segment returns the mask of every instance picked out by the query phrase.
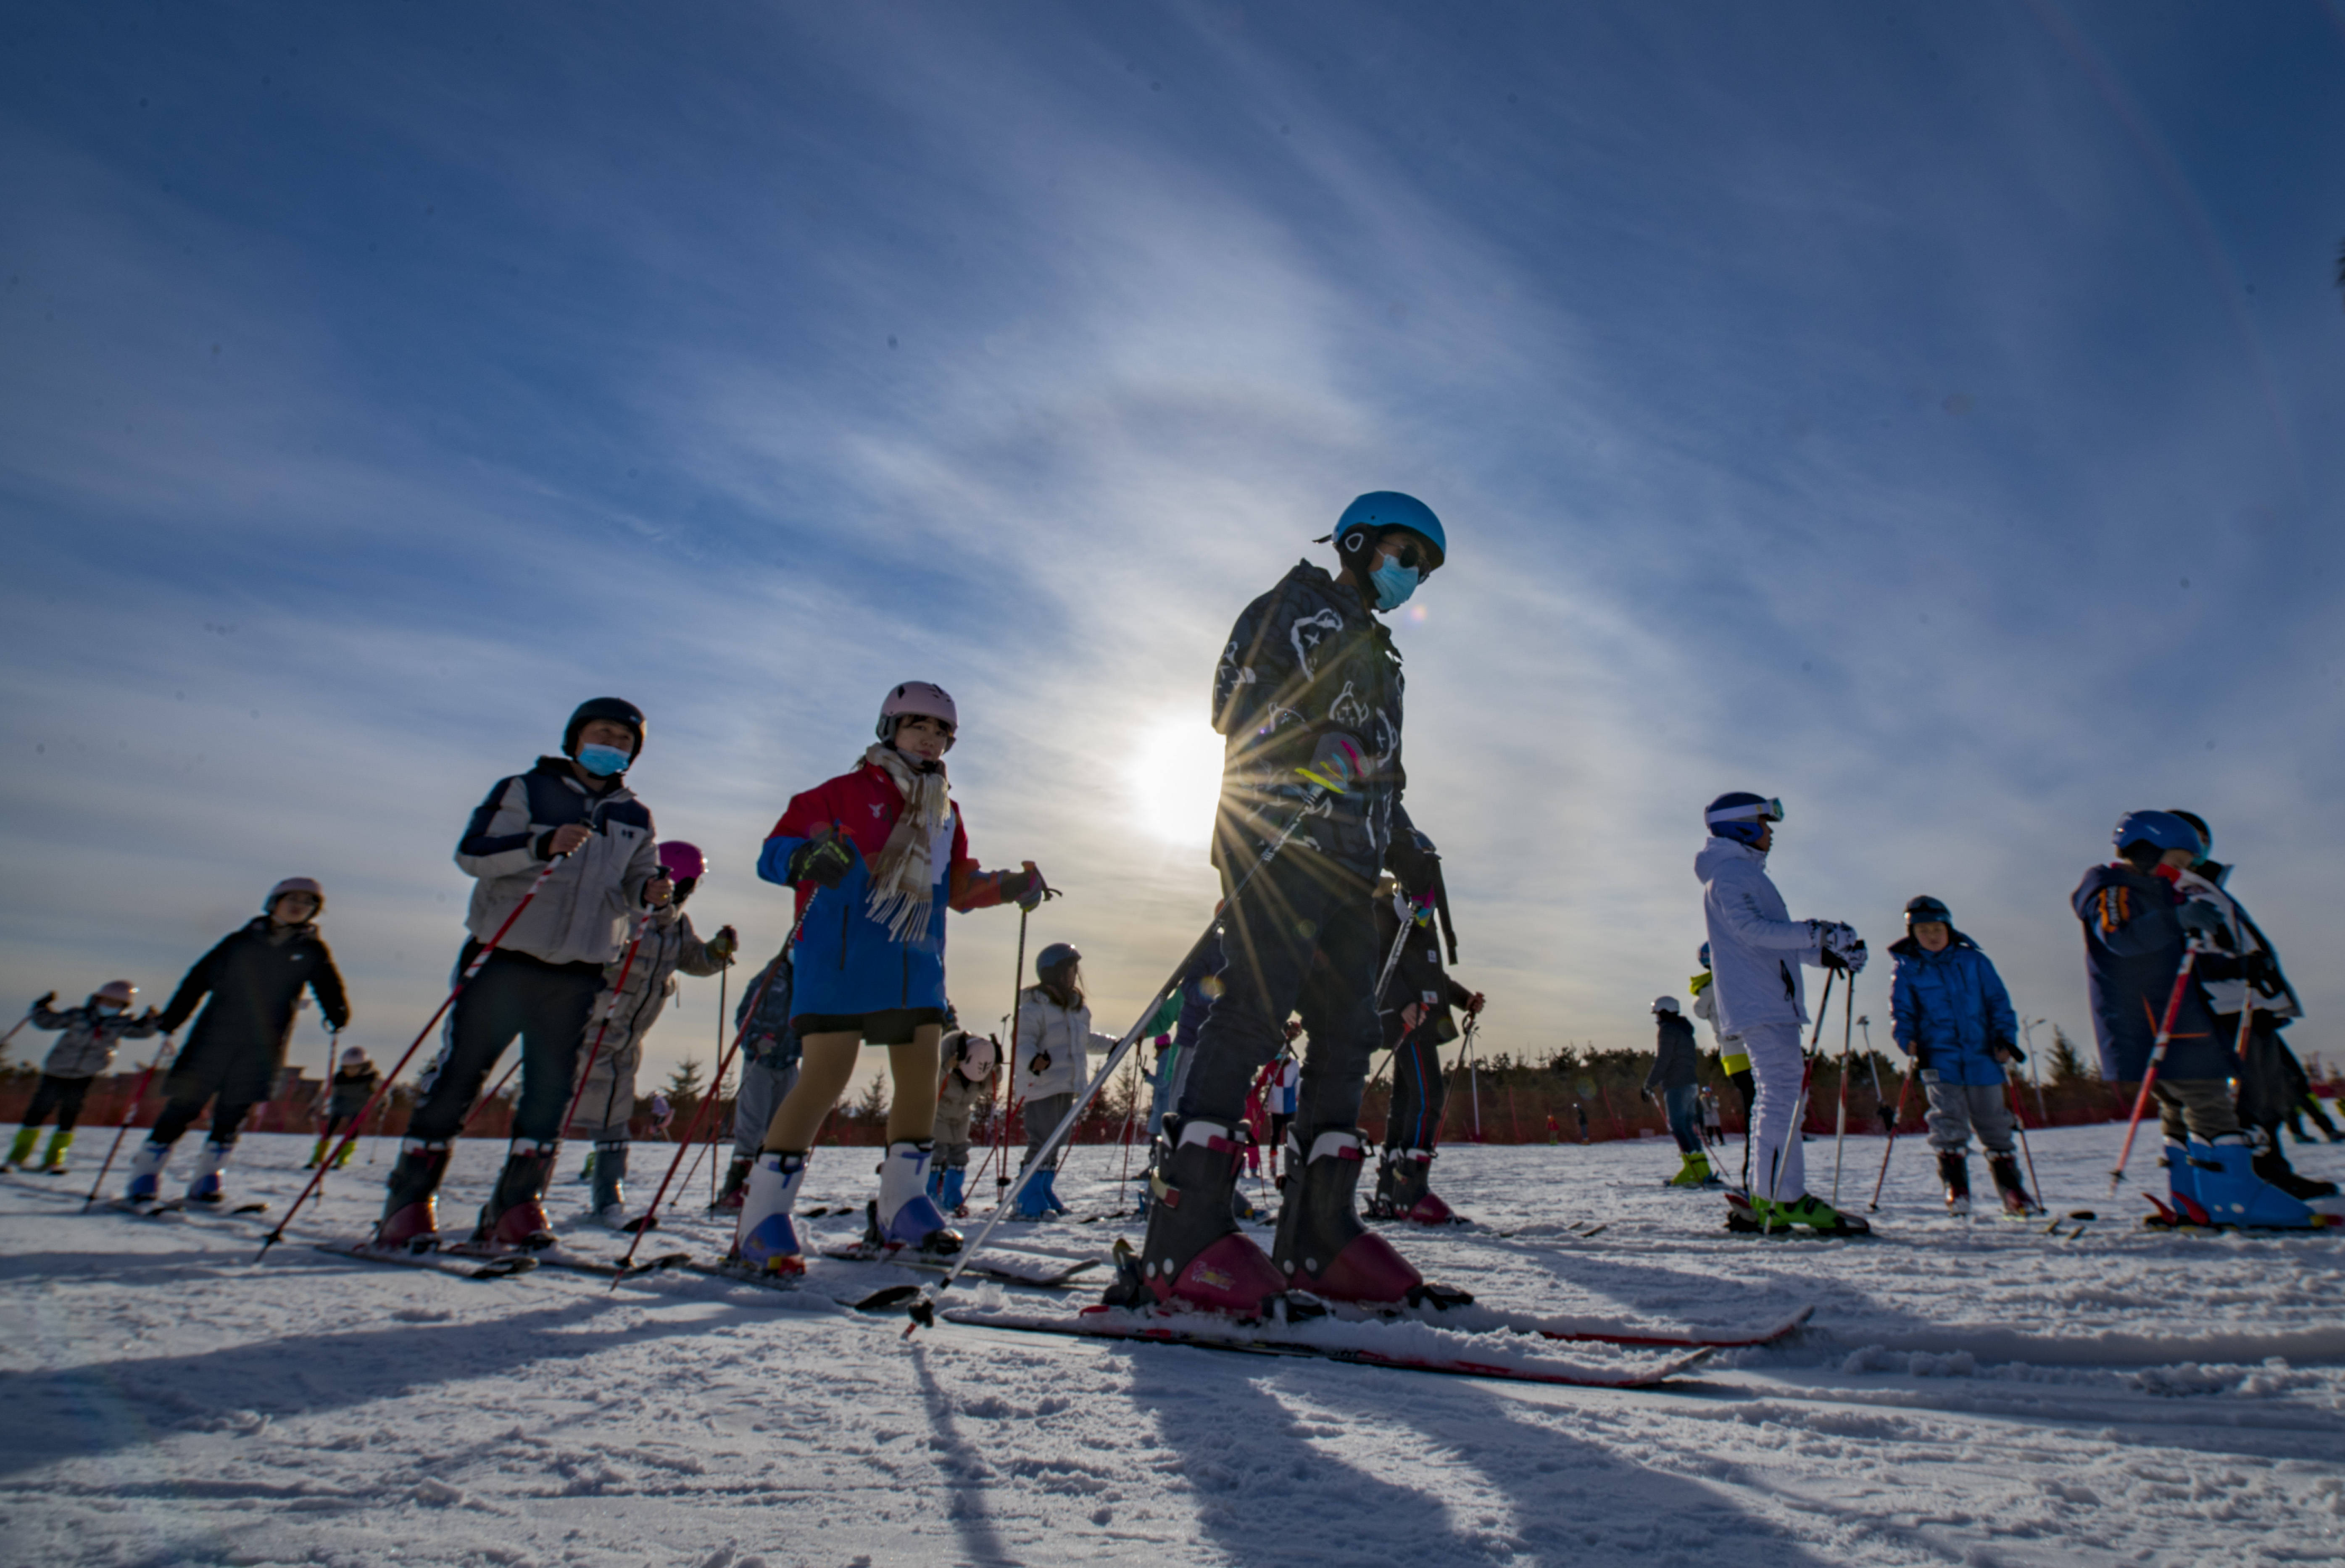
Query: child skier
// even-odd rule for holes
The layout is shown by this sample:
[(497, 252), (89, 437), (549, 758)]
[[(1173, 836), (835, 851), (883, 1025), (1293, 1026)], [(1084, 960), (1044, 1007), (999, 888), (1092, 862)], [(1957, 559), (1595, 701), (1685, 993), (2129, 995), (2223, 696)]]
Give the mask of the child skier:
[(2014, 1139), (2014, 1118), (2006, 1097), (2005, 1065), (2022, 1060), (2015, 1012), (1994, 964), (1971, 938), (1952, 926), (1949, 907), (1934, 897), (1921, 895), (1905, 905), (1906, 936), (1890, 947), (1894, 964), (1892, 995), (1894, 1039), (1913, 1059), (1927, 1096), (1927, 1120), (1949, 1214), (1966, 1218), (1971, 1212), (1968, 1149), (1974, 1129), (1988, 1154), (1989, 1169), (2005, 1212), (2017, 1217), (2041, 1212), (2041, 1204), (2027, 1191)]
[(1023, 1101), (1028, 1148), (1020, 1166), (1015, 1211), (1020, 1219), (1039, 1219), (1068, 1211), (1055, 1192), (1055, 1172), (1066, 1151), (1063, 1144), (1048, 1164), (1035, 1168), (1036, 1153), (1091, 1083), (1088, 1054), (1111, 1052), (1118, 1042), (1116, 1037), (1093, 1031), (1081, 982), (1080, 953), (1070, 944), (1055, 942), (1043, 949), (1036, 963), (1037, 984), (1024, 990), (1019, 1001), (1014, 1059), (1019, 1066), (1018, 1091)]
[(729, 925), (704, 943), (682, 908), (706, 874), (706, 859), (695, 845), (670, 840), (657, 845), (659, 874), (645, 887), (649, 910), (637, 924), (631, 959), (625, 950), (604, 965), (604, 985), (584, 1032), (587, 1048), (592, 1050), (569, 1135), (593, 1140), (591, 1213), (598, 1222), (612, 1229), (629, 1229), (623, 1183), (627, 1173), (631, 1122), (635, 1113), (635, 1078), (643, 1058), (645, 1040), (677, 989), (677, 973), (703, 978), (720, 973), (731, 964), (738, 938)]
[(1692, 1025), (1681, 1015), (1677, 998), (1670, 995), (1656, 998), (1652, 1009), (1658, 1034), (1655, 1061), (1641, 1088), (1650, 1097), (1660, 1091), (1671, 1134), (1683, 1156), (1680, 1170), (1667, 1180), (1666, 1185), (1680, 1188), (1717, 1187), (1723, 1184), (1711, 1171), (1699, 1127), (1699, 1056)]
[(1415, 835), (1431, 880), (1411, 890), (1389, 876), (1378, 887), (1375, 911), (1380, 966), (1397, 943), (1399, 956), (1378, 1007), (1381, 1043), (1393, 1051), (1393, 1091), (1375, 1193), (1366, 1209), (1371, 1217), (1433, 1225), (1451, 1223), (1457, 1218), (1446, 1201), (1429, 1190), (1429, 1174), (1441, 1133), (1447, 1090), (1439, 1048), (1460, 1035), (1453, 1007), (1477, 1017), (1486, 999), (1448, 975), (1442, 963), (1442, 939), (1447, 941), (1449, 963), (1457, 962), (1457, 946), (1439, 873), (1439, 857), (1429, 838)]
[(739, 1212), (746, 1192), (748, 1175), (763, 1148), (766, 1130), (777, 1108), (797, 1083), (801, 1056), (798, 1037), (789, 1023), (795, 981), (789, 947), (787, 943), (749, 986), (736, 1008), (736, 1028), (740, 1031), (739, 1063), (733, 1133), (735, 1155), (712, 1212)]
[(863, 1043), (888, 1047), (894, 1090), (873, 1227), (879, 1245), (949, 1255), (960, 1243), (927, 1192), (946, 1000), (944, 956), (946, 912), (1014, 904), (1038, 907), (1048, 886), (1030, 861), (1018, 871), (981, 872), (968, 855), (966, 828), (941, 759), (955, 742), (959, 718), (950, 696), (932, 683), (916, 682), (897, 685), (883, 701), (872, 744), (857, 768), (792, 799), (760, 853), (759, 876), (794, 888), (800, 922), (793, 1022), (804, 1051), (799, 1080), (774, 1114), (749, 1180), (736, 1230), (734, 1258), (763, 1271), (796, 1274), (806, 1266), (791, 1213), (817, 1132), (848, 1082)]
[(1821, 1234), (1862, 1234), (1870, 1230), (1863, 1219), (1840, 1212), (1806, 1191), (1801, 1127), (1804, 1083), (1801, 1031), (1807, 1022), (1801, 966), (1840, 966), (1853, 976), (1866, 961), (1865, 946), (1853, 927), (1833, 921), (1793, 921), (1765, 869), (1774, 825), (1783, 815), (1781, 801), (1734, 791), (1711, 801), (1704, 814), (1711, 837), (1696, 860), (1714, 970), (1719, 1028), (1741, 1038), (1758, 1088), (1752, 1110), (1750, 1188), (1741, 1203), (1730, 1194), (1729, 1229), (1773, 1232), (1802, 1225)]
[[(1214, 681), (1213, 723), (1227, 743), (1212, 858), (1228, 891), (1251, 871), (1252, 882), (1224, 913), (1225, 988), (1202, 1027), (1185, 1087), (1159, 1147), (1144, 1248), (1107, 1294), (1112, 1304), (1169, 1303), (1252, 1317), (1291, 1285), (1338, 1300), (1406, 1300), (1425, 1289), (1420, 1276), (1355, 1212), (1364, 1140), (1356, 1124), (1377, 1029), (1376, 926), (1369, 896), (1378, 872), (1390, 867), (1406, 885), (1429, 883), (1402, 799), (1402, 689), (1398, 654), (1377, 614), (1396, 610), (1445, 559), (1446, 532), (1428, 507), (1399, 492), (1375, 492), (1354, 500), (1333, 532), (1341, 569), (1335, 576), (1306, 560), (1243, 612), (1227, 642)], [(1286, 1162), (1292, 1174), (1270, 1258), (1242, 1233), (1233, 1212), (1244, 1096), (1255, 1071), (1278, 1049), (1284, 1020), (1299, 1010), (1310, 1038)], [(1262, 851), (1293, 830), (1279, 855), (1263, 862)]]
[(1284, 1189), (1290, 1173), (1278, 1160), (1295, 1116), (1302, 1067), (1294, 1045), (1300, 1033), (1299, 1024), (1290, 1020), (1286, 1039), (1267, 1069), (1268, 1077), (1265, 1097), (1274, 1184), (1281, 1192)]
[[(381, 1076), (362, 1047), (353, 1046), (343, 1050), (327, 1092), (327, 1117), (320, 1136), (304, 1169), (317, 1168), (325, 1160), (330, 1143), (353, 1123), (372, 1098)], [(355, 1139), (343, 1148), (336, 1162), (336, 1169), (347, 1165), (357, 1147)]]
[(342, 981), (314, 923), (324, 908), (322, 887), (310, 877), (290, 877), (275, 885), (264, 903), (264, 915), (227, 936), (191, 968), (155, 1024), (164, 1033), (174, 1033), (206, 1002), (164, 1084), (168, 1102), (131, 1165), (127, 1200), (152, 1201), (175, 1143), (210, 1102), (214, 1105), (209, 1131), (186, 1193), (188, 1201), (217, 1205), (224, 1200), (221, 1175), (249, 1108), (268, 1098), (285, 1060), (295, 1021), (297, 1002), (305, 988), (315, 996), (331, 1032), (347, 1027), (350, 1016)]
[(956, 1218), (967, 1215), (965, 1186), (970, 1153), (972, 1123), (977, 1111), (992, 1102), (1000, 1074), (1000, 1050), (996, 1039), (956, 1028), (942, 1040), (936, 1126), (937, 1166), (931, 1174), (930, 1195), (944, 1212)]
[(476, 880), (456, 969), (459, 976), (527, 898), (501, 943), (455, 999), (440, 1052), (422, 1077), (423, 1098), (411, 1118), (401, 1158), (391, 1173), (376, 1246), (423, 1249), (437, 1241), (436, 1193), (455, 1138), (499, 1058), (517, 1035), (522, 1040), (521, 1083), (508, 1157), (472, 1239), (476, 1246), (543, 1248), (554, 1239), (543, 1204), (590, 1017), (605, 982), (605, 966), (623, 954), (632, 919), (648, 911), (645, 895), (659, 871), (652, 815), (623, 779), (642, 751), (646, 724), (639, 709), (619, 698), (603, 697), (581, 703), (564, 727), (562, 756), (541, 757), (530, 772), (499, 780), (472, 815), (456, 849), (456, 864)]
[(77, 1007), (52, 1012), (56, 992), (46, 993), (31, 1008), (31, 1022), (36, 1029), (64, 1031), (44, 1063), (41, 1077), (5, 1162), (13, 1168), (27, 1165), (42, 1125), (54, 1110), (56, 1123), (43, 1157), (42, 1170), (50, 1175), (65, 1175), (77, 1119), (92, 1081), (110, 1067), (119, 1040), (147, 1038), (160, 1031), (152, 1007), (135, 1018), (127, 1010), (138, 989), (130, 981), (115, 979), (103, 986)]

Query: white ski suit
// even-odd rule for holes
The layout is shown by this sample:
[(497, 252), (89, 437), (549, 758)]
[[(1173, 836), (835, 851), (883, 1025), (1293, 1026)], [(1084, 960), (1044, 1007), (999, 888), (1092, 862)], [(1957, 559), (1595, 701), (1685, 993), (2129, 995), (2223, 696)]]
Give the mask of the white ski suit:
[(1724, 1035), (1739, 1037), (1750, 1059), (1758, 1092), (1751, 1116), (1751, 1198), (1794, 1201), (1805, 1192), (1803, 1149), (1795, 1119), (1802, 1073), (1801, 1027), (1807, 1022), (1801, 966), (1821, 964), (1824, 923), (1792, 920), (1783, 899), (1765, 873), (1766, 853), (1729, 838), (1713, 835), (1697, 856), (1695, 873), (1703, 885), (1706, 927), (1711, 951), (1717, 1024)]

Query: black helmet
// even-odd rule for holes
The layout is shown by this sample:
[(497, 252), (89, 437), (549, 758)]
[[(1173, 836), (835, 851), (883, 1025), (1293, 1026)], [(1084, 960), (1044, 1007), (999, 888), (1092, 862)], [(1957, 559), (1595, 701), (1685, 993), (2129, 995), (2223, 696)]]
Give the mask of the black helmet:
[(598, 697), (583, 702), (572, 714), (565, 727), (563, 744), (564, 755), (574, 756), (578, 749), (580, 733), (587, 723), (598, 719), (614, 722), (624, 725), (632, 731), (634, 740), (632, 754), (639, 757), (645, 738), (645, 721), (643, 713), (633, 704), (617, 697)]
[(1037, 977), (1045, 976), (1080, 962), (1082, 956), (1072, 945), (1061, 942), (1049, 945), (1040, 954), (1037, 960)]
[(1943, 901), (1932, 895), (1920, 895), (1909, 901), (1904, 909), (1905, 921), (1909, 927), (1915, 924), (1934, 922), (1952, 926), (1950, 910)]

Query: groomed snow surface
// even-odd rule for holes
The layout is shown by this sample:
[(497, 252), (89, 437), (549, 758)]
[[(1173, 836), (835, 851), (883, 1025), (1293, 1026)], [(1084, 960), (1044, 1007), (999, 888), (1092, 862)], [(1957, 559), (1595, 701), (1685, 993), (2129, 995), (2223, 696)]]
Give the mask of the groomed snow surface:
[[(1101, 1344), (941, 1325), (906, 1342), (903, 1319), (686, 1274), (619, 1284), (553, 1270), (492, 1282), (344, 1260), (309, 1243), (361, 1234), (378, 1205), (388, 1147), (330, 1179), (327, 1202), (256, 1269), (257, 1222), (76, 1212), (92, 1171), (0, 1183), (2, 1556), (10, 1563), (672, 1564), (715, 1568), (868, 1563), (2208, 1563), (2335, 1561), (2345, 1555), (2345, 1235), (2187, 1237), (2145, 1233), (2138, 1197), (2106, 1198), (2117, 1128), (2039, 1132), (2034, 1152), (2055, 1210), (2097, 1209), (2081, 1238), (1942, 1215), (1926, 1148), (1903, 1139), (1872, 1241), (1731, 1239), (1717, 1196), (1663, 1190), (1676, 1155), (1664, 1143), (1447, 1149), (1436, 1185), (1485, 1227), (1401, 1239), (1426, 1273), (1500, 1307), (1671, 1328), (1758, 1328), (1812, 1302), (1812, 1328), (1779, 1346), (1719, 1355), (1663, 1391), (1581, 1391), (1159, 1346)], [(230, 1171), (239, 1196), (287, 1201), (307, 1140), (253, 1136)], [(1116, 1209), (1121, 1149), (1078, 1149), (1060, 1186), (1080, 1217)], [(860, 1203), (873, 1187), (871, 1150), (820, 1152), (805, 1203)], [(462, 1217), (483, 1196), (502, 1149), (478, 1140), (460, 1149), (443, 1213)], [(584, 1223), (573, 1148), (550, 1207), (581, 1247), (620, 1250)], [(1101, 1251), (1128, 1221), (1021, 1228), (1045, 1246)], [(1852, 1138), (1842, 1195), (1862, 1210), (1883, 1146)], [(661, 1239), (716, 1249), (729, 1228), (703, 1217), (677, 1209)], [(885, 1266), (817, 1263), (844, 1287), (922, 1279)], [(2309, 1174), (2345, 1178), (2345, 1147), (2290, 1149)], [(988, 1285), (953, 1297), (1029, 1310), (1052, 1298)], [(1808, 1150), (1819, 1190), (1832, 1183), (1832, 1144)], [(1609, 1351), (1554, 1346), (1572, 1361), (1602, 1363)], [(834, 1243), (858, 1222), (813, 1222)], [(2157, 1180), (2151, 1146), (2134, 1176)]]

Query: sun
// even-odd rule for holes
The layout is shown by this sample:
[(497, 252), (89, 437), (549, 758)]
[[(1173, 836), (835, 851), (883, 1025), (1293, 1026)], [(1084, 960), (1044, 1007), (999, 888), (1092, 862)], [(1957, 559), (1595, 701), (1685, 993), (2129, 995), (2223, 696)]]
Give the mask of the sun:
[(1223, 762), (1223, 741), (1201, 718), (1161, 716), (1141, 733), (1134, 748), (1134, 765), (1131, 776), (1139, 824), (1153, 836), (1171, 845), (1204, 846), (1208, 842), (1219, 792)]

